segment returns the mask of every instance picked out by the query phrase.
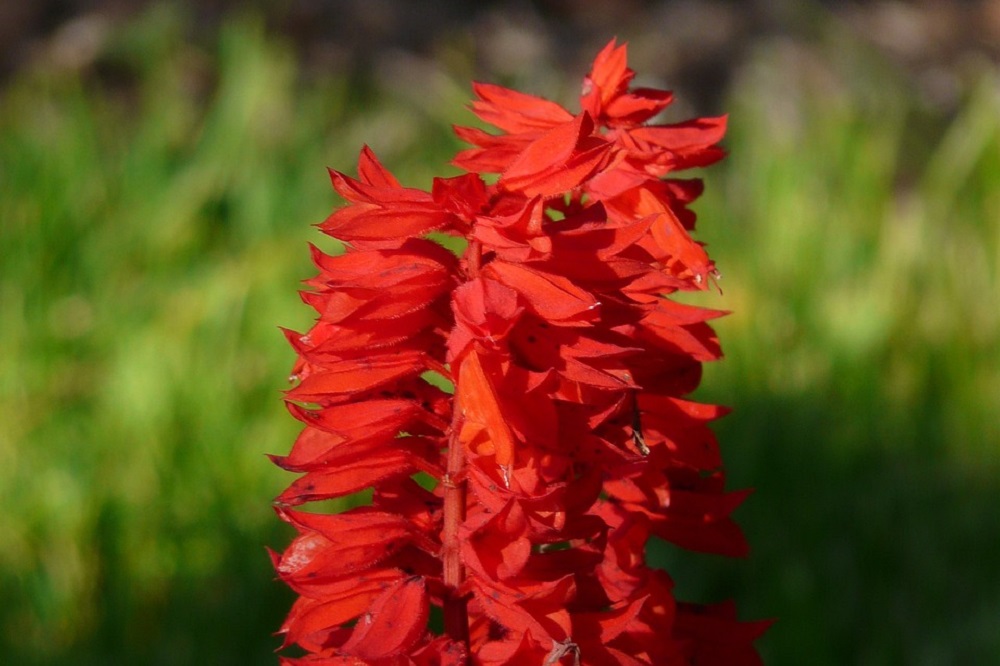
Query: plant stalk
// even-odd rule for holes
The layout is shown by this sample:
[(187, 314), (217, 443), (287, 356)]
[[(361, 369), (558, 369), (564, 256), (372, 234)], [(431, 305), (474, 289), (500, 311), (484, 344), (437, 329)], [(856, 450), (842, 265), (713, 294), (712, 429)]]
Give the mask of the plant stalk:
[(464, 569), (461, 559), (459, 529), (465, 518), (466, 498), (466, 484), (464, 478), (464, 452), (463, 445), (459, 438), (462, 420), (459, 408), (456, 406), (452, 424), (447, 463), (447, 470), (442, 480), (443, 490), (444, 514), (443, 539), (443, 580), (446, 590), (443, 606), (445, 632), (452, 640), (464, 643), (468, 648), (469, 634), (467, 608), (467, 598), (459, 591), (464, 579)]

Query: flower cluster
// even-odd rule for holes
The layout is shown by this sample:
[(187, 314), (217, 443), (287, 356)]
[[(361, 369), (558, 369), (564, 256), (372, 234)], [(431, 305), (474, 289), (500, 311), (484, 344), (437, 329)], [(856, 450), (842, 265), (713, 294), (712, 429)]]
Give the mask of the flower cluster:
[[(306, 656), (281, 658), (283, 664), (375, 665), (758, 664), (753, 642), (767, 623), (739, 623), (731, 604), (707, 607), (676, 602), (668, 573), (647, 566), (644, 547), (652, 536), (692, 550), (740, 557), (747, 544), (730, 515), (748, 493), (726, 491), (718, 445), (708, 424), (725, 410), (683, 399), (699, 384), (702, 363), (720, 358), (719, 343), (707, 322), (723, 313), (669, 300), (677, 290), (703, 290), (718, 275), (702, 245), (691, 238), (696, 216), (686, 206), (702, 192), (701, 181), (666, 177), (677, 170), (708, 165), (720, 159), (725, 118), (704, 118), (673, 124), (650, 123), (672, 100), (667, 91), (632, 87), (625, 46), (610, 42), (598, 55), (584, 84), (577, 115), (550, 101), (493, 85), (476, 84), (472, 110), (501, 133), (458, 127), (458, 136), (472, 145), (453, 160), (467, 174), (435, 180), (431, 192), (403, 187), (367, 148), (361, 152), (357, 179), (331, 170), (333, 188), (349, 202), (320, 225), (348, 248), (339, 257), (312, 250), (319, 273), (302, 297), (320, 315), (308, 334), (286, 333), (298, 357), (288, 398), (289, 411), (305, 426), (288, 455), (272, 457), (279, 466), (302, 475), (277, 498), (277, 511), (299, 534), (274, 563), (279, 575), (299, 596), (281, 630), (285, 647), (296, 645)], [(371, 503), (333, 515), (293, 507), (370, 490)], [(465, 240), (461, 257), (432, 240), (446, 235)]]

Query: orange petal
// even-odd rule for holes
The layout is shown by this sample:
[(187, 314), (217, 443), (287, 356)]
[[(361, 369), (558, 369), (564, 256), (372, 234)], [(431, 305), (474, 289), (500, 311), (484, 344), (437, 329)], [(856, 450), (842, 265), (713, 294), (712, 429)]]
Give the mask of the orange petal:
[(476, 433), (484, 431), (493, 445), (497, 464), (503, 468), (508, 468), (513, 463), (515, 442), (500, 407), (496, 392), (481, 363), (478, 353), (473, 348), (462, 362), (459, 372), (459, 379), (456, 389), (456, 398), (469, 428), (463, 428), (460, 438), (467, 444)]

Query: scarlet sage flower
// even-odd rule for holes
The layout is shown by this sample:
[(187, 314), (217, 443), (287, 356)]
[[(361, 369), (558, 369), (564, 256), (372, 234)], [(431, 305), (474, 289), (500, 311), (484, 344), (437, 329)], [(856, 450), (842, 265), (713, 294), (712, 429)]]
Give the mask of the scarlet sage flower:
[[(684, 398), (699, 384), (702, 363), (721, 358), (719, 343), (708, 322), (724, 313), (671, 301), (675, 292), (707, 289), (716, 267), (692, 235), (696, 217), (687, 207), (702, 191), (701, 181), (672, 178), (673, 172), (718, 161), (725, 117), (650, 124), (672, 99), (667, 91), (632, 88), (625, 47), (612, 41), (598, 55), (584, 83), (578, 114), (547, 100), (492, 85), (476, 84), (472, 110), (500, 132), (455, 128), (471, 146), (454, 159), (468, 174), (434, 181), (431, 192), (403, 187), (366, 147), (361, 153), (356, 179), (332, 170), (332, 184), (347, 203), (319, 225), (348, 248), (337, 257), (312, 249), (319, 274), (301, 296), (319, 315), (307, 334), (286, 333), (298, 356), (287, 406), (304, 427), (288, 454), (273, 461), (300, 476), (276, 500), (278, 515), (299, 533), (286, 551), (273, 557), (278, 574), (299, 596), (279, 633), (304, 657), (282, 657), (283, 665), (372, 665), (758, 664), (753, 644), (768, 623), (740, 623), (731, 604), (700, 606), (676, 601), (669, 573), (646, 565), (645, 546), (653, 536), (686, 549), (735, 556), (746, 554), (746, 542), (730, 515), (748, 493), (727, 491), (719, 448), (709, 424), (726, 410)], [(331, 515), (301, 510), (301, 505), (369, 490), (371, 504)], [(429, 238), (430, 231), (466, 241), (460, 258)]]

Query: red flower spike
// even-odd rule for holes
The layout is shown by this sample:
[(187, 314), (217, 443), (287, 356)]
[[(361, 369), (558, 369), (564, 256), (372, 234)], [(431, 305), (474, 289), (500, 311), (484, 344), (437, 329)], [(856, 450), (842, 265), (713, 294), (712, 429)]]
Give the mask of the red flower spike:
[[(276, 499), (277, 513), (299, 533), (282, 554), (271, 553), (278, 576), (300, 595), (278, 633), (305, 656), (280, 659), (284, 666), (494, 666), (759, 665), (753, 643), (769, 623), (740, 623), (732, 605), (700, 606), (676, 601), (670, 575), (647, 566), (646, 546), (652, 536), (694, 550), (743, 557), (748, 546), (732, 515), (750, 491), (727, 491), (721, 451), (709, 424), (727, 410), (684, 399), (700, 382), (703, 364), (723, 355), (710, 321), (727, 313), (674, 302), (675, 291), (704, 290), (717, 275), (714, 262), (694, 234), (696, 218), (689, 206), (703, 192), (702, 182), (672, 177), (678, 170), (708, 165), (724, 157), (725, 116), (662, 124), (652, 121), (673, 101), (670, 91), (634, 87), (625, 44), (612, 40), (600, 51), (584, 81), (578, 113), (537, 96), (477, 83), (472, 111), (497, 131), (456, 127), (457, 136), (471, 145), (452, 161), (468, 173), (434, 180), (431, 192), (403, 186), (365, 146), (359, 157), (356, 179), (331, 169), (331, 185), (348, 202), (318, 226), (347, 245), (345, 253), (332, 257), (312, 247), (317, 272), (300, 296), (318, 315), (306, 333), (283, 331), (297, 357), (285, 402), (304, 427), (287, 455), (270, 457), (281, 468), (300, 475)], [(370, 492), (371, 505), (331, 514), (290, 508)], [(460, 258), (437, 242), (443, 234), (465, 250)]]

